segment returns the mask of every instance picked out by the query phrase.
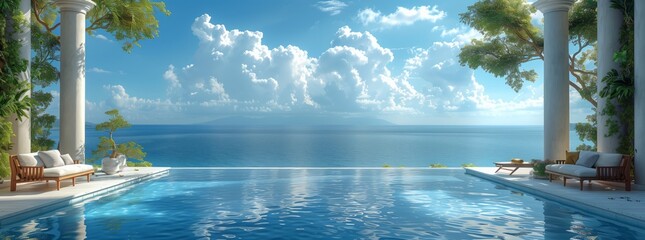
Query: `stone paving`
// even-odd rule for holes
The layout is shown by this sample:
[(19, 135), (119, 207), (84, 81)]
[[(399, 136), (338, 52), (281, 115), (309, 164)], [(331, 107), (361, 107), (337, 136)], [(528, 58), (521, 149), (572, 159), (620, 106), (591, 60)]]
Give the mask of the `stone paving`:
[(578, 180), (568, 178), (566, 188), (561, 179), (556, 179), (551, 182), (547, 179), (535, 179), (530, 176), (530, 168), (520, 168), (513, 175), (509, 175), (509, 171), (500, 171), (495, 174), (496, 167), (474, 167), (472, 168), (466, 168), (466, 173), (535, 195), (542, 198), (556, 201), (565, 205), (621, 222), (636, 226), (645, 228), (645, 187), (640, 185), (632, 185), (632, 191), (624, 191), (624, 184), (610, 182), (596, 181), (592, 181), (591, 184), (585, 182), (583, 191), (580, 191)]
[(88, 183), (85, 176), (76, 178), (76, 186), (72, 186), (71, 179), (62, 181), (60, 191), (56, 191), (56, 185), (55, 181), (50, 181), (49, 183), (41, 182), (19, 183), (15, 192), (10, 192), (10, 184), (7, 179), (0, 186), (0, 227), (23, 220), (24, 220), (64, 207), (117, 190), (124, 187), (153, 178), (165, 175), (169, 172), (169, 168), (155, 167), (144, 167), (138, 168), (128, 167), (123, 172), (112, 175), (106, 175), (100, 172), (96, 173), (91, 177), (91, 181)]

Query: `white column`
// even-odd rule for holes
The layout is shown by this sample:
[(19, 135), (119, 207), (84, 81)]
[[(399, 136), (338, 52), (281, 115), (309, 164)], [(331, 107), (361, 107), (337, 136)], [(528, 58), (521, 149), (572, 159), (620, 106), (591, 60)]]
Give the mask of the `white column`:
[[(619, 64), (613, 60), (614, 53), (618, 51), (620, 47), (620, 32), (623, 21), (623, 15), (621, 11), (611, 7), (611, 0), (599, 0), (597, 7), (597, 41), (598, 51), (597, 62), (598, 66), (597, 71), (597, 89), (599, 93), (607, 85), (602, 82), (602, 78), (605, 77), (610, 70), (620, 68)], [(620, 124), (619, 119), (615, 116), (602, 115), (603, 109), (609, 104), (615, 104), (615, 101), (608, 102), (607, 99), (599, 97), (597, 101), (597, 148), (599, 152), (616, 152), (616, 149), (619, 148), (621, 132), (613, 134), (612, 136), (606, 137), (610, 128), (606, 125), (607, 120), (611, 119)]]
[(543, 13), (544, 17), (544, 126), (544, 159), (550, 160), (565, 159), (565, 150), (569, 150), (569, 80), (568, 25), (568, 12), (575, 0), (540, 0), (532, 4)]
[[(22, 0), (20, 4), (20, 9), (23, 14), (23, 18), (26, 22), (20, 26), (21, 32), (17, 33), (14, 33), (14, 38), (20, 41), (22, 45), (20, 49), (20, 58), (28, 60), (27, 71), (20, 73), (20, 79), (23, 81), (31, 82), (30, 74), (31, 52), (31, 32), (30, 28), (31, 20), (31, 0)], [(28, 153), (31, 151), (31, 128), (30, 126), (31, 122), (29, 118), (30, 112), (26, 111), (27, 116), (23, 117), (22, 121), (18, 120), (15, 115), (11, 117), (12, 126), (14, 135), (12, 139), (13, 146), (10, 152), (11, 154)], [(30, 96), (30, 92), (29, 90), (25, 96)]]
[(60, 150), (63, 153), (69, 153), (74, 159), (85, 160), (85, 42), (86, 14), (91, 8), (95, 6), (95, 3), (89, 0), (56, 0), (55, 3), (60, 9), (61, 15), (60, 43), (61, 41), (60, 82)]
[(634, 1), (635, 9), (635, 50), (634, 55), (635, 59), (635, 90), (634, 109), (635, 113), (634, 117), (635, 133), (635, 140), (634, 142), (636, 151), (635, 156), (635, 174), (636, 184), (645, 185), (645, 1), (639, 0)]

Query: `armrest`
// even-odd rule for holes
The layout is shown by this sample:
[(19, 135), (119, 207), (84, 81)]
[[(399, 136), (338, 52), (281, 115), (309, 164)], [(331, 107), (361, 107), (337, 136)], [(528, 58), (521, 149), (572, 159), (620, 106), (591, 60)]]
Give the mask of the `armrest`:
[(37, 167), (35, 166), (21, 166), (17, 169), (19, 169), (19, 175), (22, 181), (39, 181), (43, 179), (44, 177), (43, 173), (44, 171), (44, 167), (42, 166)]
[(618, 180), (623, 178), (624, 176), (624, 168), (620, 166), (616, 166), (608, 167), (610, 166), (606, 167), (596, 167), (596, 176), (601, 180)]

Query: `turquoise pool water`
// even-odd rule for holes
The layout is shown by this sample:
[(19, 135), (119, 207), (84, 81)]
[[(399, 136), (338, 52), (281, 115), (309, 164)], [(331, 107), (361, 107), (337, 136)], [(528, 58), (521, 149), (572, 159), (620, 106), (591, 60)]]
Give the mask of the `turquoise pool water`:
[(0, 231), (0, 238), (73, 239), (334, 239), (472, 239), (476, 238), (517, 239), (645, 239), (645, 230), (604, 220), (561, 205), (556, 202), (544, 200), (465, 174), (463, 170), (431, 169), (172, 169), (168, 176), (139, 184), (133, 187), (101, 198), (65, 208), (29, 221), (7, 226)]

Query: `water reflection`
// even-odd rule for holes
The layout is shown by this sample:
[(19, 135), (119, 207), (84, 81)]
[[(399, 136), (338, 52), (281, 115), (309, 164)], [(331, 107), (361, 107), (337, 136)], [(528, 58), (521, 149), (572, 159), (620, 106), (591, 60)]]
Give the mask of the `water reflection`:
[(540, 200), (464, 174), (458, 170), (362, 169), (354, 170), (340, 169), (297, 169), (291, 170), (259, 169), (251, 170), (173, 170), (170, 175), (162, 179), (144, 183), (132, 189), (112, 195), (7, 228), (0, 231), (0, 238), (75, 239), (130, 239), (214, 239), (233, 238), (256, 239), (279, 238), (302, 239), (460, 239), (483, 238), (523, 239), (553, 239), (582, 238), (643, 239), (643, 230), (625, 227), (591, 217), (563, 207), (556, 203)]

